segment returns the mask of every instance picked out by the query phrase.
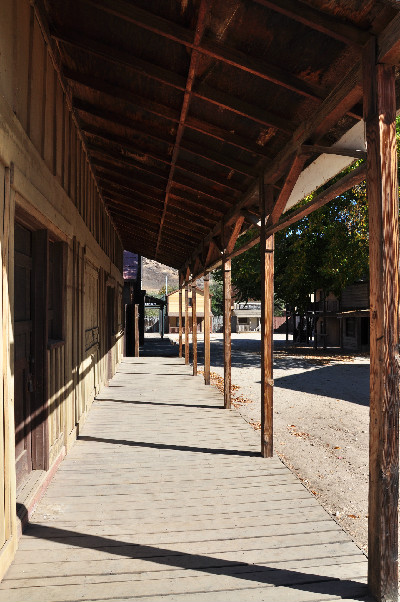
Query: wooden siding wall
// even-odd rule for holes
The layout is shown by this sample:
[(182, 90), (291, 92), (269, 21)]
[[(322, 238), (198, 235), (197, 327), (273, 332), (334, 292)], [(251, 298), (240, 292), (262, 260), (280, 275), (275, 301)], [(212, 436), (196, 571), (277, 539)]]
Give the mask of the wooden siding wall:
[[(0, 281), (0, 299), (2, 306), (2, 333), (0, 359), (2, 365), (3, 385), (0, 389), (0, 528), (0, 579), (6, 570), (15, 552), (17, 540), (14, 428), (13, 335), (14, 213), (29, 229), (48, 229), (50, 240), (61, 244), (64, 286), (63, 297), (63, 339), (58, 341), (50, 341), (45, 356), (47, 412), (47, 468), (51, 469), (71, 446), (96, 394), (122, 357), (122, 247), (121, 242), (99, 194), (87, 156), (65, 92), (29, 0), (3, 0), (0, 4), (0, 240), (2, 263), (2, 277)], [(113, 289), (115, 316), (107, 316), (107, 289)], [(107, 320), (114, 323), (109, 331)]]

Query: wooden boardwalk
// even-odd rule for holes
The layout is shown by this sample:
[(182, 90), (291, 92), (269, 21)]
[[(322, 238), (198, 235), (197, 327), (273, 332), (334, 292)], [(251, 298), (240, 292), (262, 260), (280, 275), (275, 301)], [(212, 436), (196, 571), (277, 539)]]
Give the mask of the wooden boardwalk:
[(16, 558), (0, 587), (0, 602), (31, 602), (107, 600), (207, 602), (296, 602), (337, 600), (371, 600), (366, 595), (366, 558), (294, 476), (277, 458), (266, 460), (259, 456), (259, 436), (235, 412), (221, 409), (223, 398), (216, 389), (204, 386), (201, 377), (192, 377), (190, 368), (176, 357), (125, 358), (112, 382), (94, 404), (84, 429), (75, 445), (60, 467), (21, 541)]

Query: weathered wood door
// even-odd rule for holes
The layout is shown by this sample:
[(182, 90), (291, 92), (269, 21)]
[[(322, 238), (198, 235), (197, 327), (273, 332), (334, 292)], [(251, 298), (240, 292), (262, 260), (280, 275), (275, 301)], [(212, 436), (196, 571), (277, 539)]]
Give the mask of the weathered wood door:
[(14, 367), (15, 371), (15, 397), (14, 408), (15, 418), (16, 470), (17, 488), (21, 485), (32, 469), (32, 429), (31, 420), (33, 397), (33, 354), (32, 277), (32, 233), (20, 225), (15, 223), (15, 307), (14, 311), (15, 333)]

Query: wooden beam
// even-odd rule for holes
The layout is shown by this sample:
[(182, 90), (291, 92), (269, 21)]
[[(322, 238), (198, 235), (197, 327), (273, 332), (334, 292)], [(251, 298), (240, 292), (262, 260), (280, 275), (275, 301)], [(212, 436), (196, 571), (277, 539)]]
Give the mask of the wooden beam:
[[(113, 98), (123, 100), (138, 108), (142, 109), (151, 114), (175, 123), (179, 123), (180, 112), (167, 105), (156, 102), (151, 99), (141, 96), (128, 89), (110, 83), (103, 79), (84, 74), (64, 68), (64, 77), (76, 88), (99, 92), (107, 95)], [(251, 140), (230, 132), (230, 131), (192, 116), (188, 115), (185, 122), (186, 128), (191, 129), (205, 135), (255, 155), (264, 157), (269, 155), (262, 147)]]
[(245, 209), (242, 209), (240, 213), (244, 217), (245, 221), (249, 223), (253, 226), (259, 229), (262, 227), (259, 223), (261, 218), (257, 215), (252, 213)]
[[(181, 146), (182, 150), (228, 170), (228, 174), (233, 171), (238, 173), (247, 177), (256, 177), (257, 171), (249, 166), (231, 158), (197, 144), (185, 141)], [(117, 144), (136, 157), (138, 152), (163, 162), (162, 156), (154, 154), (154, 151), (149, 151), (130, 143), (129, 139), (104, 130), (91, 124), (81, 124), (81, 128), (85, 135), (95, 137), (108, 143)], [(170, 165), (170, 157), (165, 155), (164, 162)], [(171, 143), (163, 139), (166, 144)]]
[(261, 282), (261, 456), (266, 457), (273, 457), (273, 325), (274, 303), (274, 236), (266, 238), (266, 224), (267, 210), (273, 199), (273, 191), (271, 185), (265, 189), (263, 178), (260, 178), (260, 202), (261, 224), (260, 247)]
[[(184, 92), (186, 88), (186, 79), (174, 72), (157, 66), (114, 46), (109, 46), (92, 38), (88, 38), (68, 32), (54, 29), (51, 36), (59, 42), (74, 47), (114, 64), (122, 66), (165, 85)], [(219, 90), (211, 88), (203, 84), (197, 89), (192, 92), (193, 96), (216, 105), (220, 108), (233, 112), (266, 127), (273, 127), (289, 133), (293, 133), (294, 125), (274, 113), (265, 111), (257, 107)]]
[(217, 251), (218, 257), (220, 257), (220, 251), (213, 240), (211, 240), (208, 245), (208, 247), (205, 259), (204, 266), (207, 267), (214, 256)]
[(275, 128), (291, 135), (296, 128), (296, 124), (270, 111), (265, 110), (250, 104), (236, 97), (234, 97), (220, 90), (212, 88), (205, 84), (201, 84), (194, 90), (192, 95), (204, 101), (215, 105), (220, 109), (225, 109), (247, 119), (249, 119), (267, 128)]
[[(366, 164), (362, 164), (329, 187), (306, 205), (300, 207), (296, 210), (285, 215), (274, 225), (266, 228), (266, 236), (268, 237), (277, 232), (289, 226), (303, 218), (329, 202), (344, 192), (364, 181), (366, 177)], [(232, 252), (229, 257), (231, 259), (240, 255), (260, 242), (259, 226), (257, 231), (255, 231), (253, 237), (237, 249)], [(223, 261), (219, 258), (212, 264), (207, 263), (207, 268), (211, 270), (220, 266)]]
[(223, 291), (224, 303), (223, 326), (224, 361), (224, 406), (227, 410), (231, 408), (231, 301), (231, 260), (226, 258), (224, 254), (222, 266), (223, 274)]
[(179, 323), (179, 358), (182, 358), (182, 346), (183, 348), (182, 341), (182, 333), (183, 335), (182, 326), (182, 287), (180, 282), (179, 295), (179, 319), (178, 317)]
[(267, 228), (266, 235), (269, 236), (283, 229), (305, 217), (353, 187), (359, 184), (365, 180), (367, 168), (366, 164), (362, 164), (344, 176), (319, 194), (307, 204), (300, 207), (296, 210), (288, 212), (276, 224), (272, 225)]
[[(108, 208), (111, 213), (121, 215), (129, 221), (134, 221), (138, 220), (145, 225), (156, 232), (158, 231), (159, 216), (153, 216), (148, 212), (138, 210), (134, 208), (122, 208), (109, 203)], [(165, 223), (167, 232), (171, 234), (173, 238), (179, 239), (183, 241), (187, 240), (193, 244), (197, 243), (201, 236), (198, 226), (191, 228), (185, 227), (185, 224), (174, 219), (169, 219)]]
[(171, 186), (187, 189), (197, 194), (199, 193), (213, 200), (216, 200), (228, 206), (237, 200), (237, 195), (232, 196), (232, 192), (228, 195), (226, 191), (219, 191), (215, 190), (215, 187), (207, 187), (195, 181), (188, 178), (183, 177), (177, 174), (176, 173), (172, 182), (171, 181)]
[(185, 364), (188, 365), (189, 363), (189, 286), (186, 282), (185, 289)]
[(348, 21), (341, 20), (332, 15), (323, 12), (299, 0), (254, 0), (259, 4), (284, 15), (304, 25), (342, 42), (348, 45), (363, 46), (371, 36), (370, 33), (359, 28)]
[[(291, 157), (310, 137), (315, 142), (359, 100), (362, 94), (360, 81), (361, 77), (361, 66), (357, 63), (340, 83), (321, 104), (309, 119), (304, 121), (297, 129), (289, 141), (278, 154), (274, 160), (264, 167), (264, 178), (266, 184), (274, 184), (281, 176)], [(243, 196), (225, 216), (224, 221), (219, 222), (210, 233), (193, 253), (191, 258), (202, 252), (203, 244), (207, 244), (212, 237), (220, 233), (226, 221), (235, 217), (253, 198), (258, 197), (258, 189), (254, 181)]]
[[(80, 114), (82, 120), (82, 114), (86, 115), (86, 121), (89, 117), (89, 125), (93, 124), (93, 117), (95, 117), (97, 123), (99, 120), (104, 121), (107, 127), (118, 125), (129, 129), (132, 134), (138, 136), (145, 136), (150, 139), (169, 145), (174, 142), (174, 137), (168, 132), (158, 133), (155, 128), (147, 129), (141, 125), (139, 121), (133, 119), (118, 112), (103, 108), (86, 101), (81, 100), (74, 97), (74, 110)], [(101, 129), (103, 132), (108, 130)]]
[(301, 95), (315, 99), (322, 99), (325, 95), (324, 90), (320, 87), (305, 80), (285, 70), (254, 57), (248, 55), (224, 44), (208, 39), (196, 45), (196, 37), (188, 30), (172, 22), (134, 6), (124, 0), (104, 0), (100, 3), (93, 0), (85, 0), (100, 10), (104, 11), (152, 32), (184, 45), (188, 48), (194, 49), (204, 55), (271, 82), (277, 85), (293, 91)]
[(368, 555), (368, 582), (372, 595), (378, 600), (398, 600), (398, 517), (399, 483), (399, 279), (398, 187), (397, 174), (395, 68), (376, 63), (376, 47), (373, 41), (366, 46), (363, 55), (364, 115), (368, 153), (367, 164), (367, 186), (369, 207), (370, 309), (370, 413)]
[(96, 173), (99, 179), (101, 179), (112, 182), (116, 184), (129, 189), (131, 182), (133, 186), (139, 186), (145, 189), (150, 189), (155, 191), (158, 193), (163, 192), (163, 189), (161, 185), (156, 185), (150, 182), (141, 179), (135, 178), (133, 175), (123, 176), (115, 173), (114, 169), (103, 167), (99, 167), (99, 165), (96, 169)]
[(230, 232), (226, 239), (226, 242), (224, 251), (228, 256), (233, 250), (237, 239), (240, 234), (244, 220), (245, 219), (243, 215), (239, 215), (234, 223), (233, 227)]
[(305, 144), (301, 146), (300, 151), (307, 154), (317, 153), (315, 154), (330, 154), (356, 158), (359, 159), (366, 159), (367, 153), (363, 150), (343, 148), (341, 147), (328, 147), (320, 145), (314, 144)]
[(400, 63), (400, 14), (399, 12), (378, 37), (377, 63), (384, 63), (389, 65), (396, 66)]
[(138, 304), (134, 304), (134, 355), (135, 357), (139, 357), (139, 306)]
[(210, 385), (210, 304), (209, 281), (209, 276), (207, 273), (204, 277), (204, 381), (205, 385)]
[(92, 164), (95, 169), (102, 169), (114, 173), (119, 176), (128, 177), (132, 175), (135, 178), (144, 178), (142, 182), (147, 183), (148, 179), (151, 182), (157, 182), (158, 186), (162, 187), (167, 180), (166, 176), (148, 168), (144, 168), (130, 163), (126, 163), (125, 166), (116, 160), (112, 159), (103, 159), (96, 157), (94, 152), (92, 156)]
[(197, 323), (196, 300), (196, 281), (194, 280), (192, 284), (192, 344), (193, 366), (193, 376), (197, 376)]
[[(170, 166), (170, 159), (164, 158), (154, 153), (150, 153), (145, 150), (141, 153), (135, 152), (135, 158), (127, 156), (126, 153), (116, 151), (98, 144), (88, 144), (92, 159), (92, 163), (96, 165), (106, 165), (108, 162), (114, 165), (121, 166), (127, 166), (167, 181), (169, 177), (167, 173), (150, 166), (153, 162), (147, 159), (154, 159), (163, 164), (164, 170), (166, 165)], [(228, 190), (230, 194), (238, 194), (244, 191), (243, 187), (239, 184), (223, 178), (208, 170), (187, 161), (180, 160), (175, 166), (176, 170), (182, 171), (190, 175), (198, 177)]]
[(283, 187), (275, 203), (273, 203), (273, 196), (269, 195), (269, 201), (271, 204), (272, 210), (269, 215), (267, 225), (267, 227), (274, 224), (278, 221), (286, 206), (288, 200), (301, 173), (307, 157), (305, 154), (296, 154), (293, 160), (288, 174), (285, 179)]
[(180, 146), (184, 131), (186, 118), (189, 110), (192, 89), (194, 84), (199, 57), (197, 50), (199, 46), (205, 30), (209, 7), (209, 0), (200, 0), (194, 37), (194, 44), (192, 50), (187, 78), (185, 88), (180, 117), (176, 135), (175, 142), (172, 154), (170, 170), (168, 181), (166, 188), (163, 213), (161, 217), (155, 257), (156, 260), (162, 235), (163, 226), (168, 204), (169, 194), (173, 183), (176, 164), (180, 150)]

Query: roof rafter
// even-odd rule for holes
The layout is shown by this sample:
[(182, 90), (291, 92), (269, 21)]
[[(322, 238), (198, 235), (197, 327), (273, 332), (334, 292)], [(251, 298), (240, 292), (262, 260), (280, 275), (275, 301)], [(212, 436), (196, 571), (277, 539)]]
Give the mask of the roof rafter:
[(253, 57), (247, 55), (233, 48), (228, 48), (224, 45), (210, 40), (204, 40), (197, 44), (192, 32), (163, 18), (150, 13), (123, 0), (104, 0), (100, 2), (93, 0), (84, 0), (88, 3), (103, 11), (135, 24), (136, 25), (192, 49), (196, 48), (200, 53), (266, 80), (302, 95), (319, 101), (327, 95), (321, 87), (300, 78), (282, 69)]
[(325, 13), (308, 5), (300, 0), (253, 0), (257, 3), (274, 11), (281, 13), (290, 18), (324, 34), (340, 41), (348, 45), (363, 46), (371, 36), (368, 32), (360, 29), (351, 23), (345, 22), (331, 15)]
[[(152, 174), (161, 178), (167, 179), (168, 176), (155, 169), (152, 169), (146, 165), (128, 157), (120, 153), (114, 152), (99, 145), (87, 144), (93, 156), (101, 157), (109, 161), (114, 164), (124, 166), (130, 166), (139, 170)], [(212, 182), (237, 193), (243, 192), (243, 187), (234, 186), (230, 180), (219, 178), (212, 173), (199, 167), (184, 161), (178, 161), (175, 168), (180, 170), (207, 180), (208, 182)], [(163, 161), (167, 165), (171, 164), (167, 161)], [(151, 157), (151, 154), (145, 153), (146, 155)]]
[[(268, 166), (264, 166), (264, 179), (267, 184), (274, 184), (282, 174), (287, 165), (290, 158), (309, 138), (318, 139), (323, 133), (329, 130), (333, 123), (337, 122), (355, 103), (361, 96), (362, 92), (360, 86), (361, 68), (359, 63), (357, 63), (318, 108), (311, 117), (299, 126), (288, 143)], [(221, 232), (227, 223), (235, 219), (251, 200), (258, 197), (258, 182), (253, 182), (247, 191), (235, 205), (214, 228), (194, 252), (186, 261), (182, 269), (189, 263), (193, 261), (197, 254), (202, 252), (203, 245)]]
[[(169, 212), (169, 213), (173, 219), (182, 221), (186, 224), (190, 224), (201, 229), (208, 231), (211, 223), (203, 219), (198, 219), (198, 217), (171, 206)], [(148, 211), (149, 207), (147, 203), (138, 201), (136, 197), (133, 204), (132, 199), (124, 199), (117, 195), (113, 195), (105, 193), (104, 197), (110, 204), (114, 203), (133, 211), (137, 208), (140, 211)], [(161, 214), (162, 210), (162, 207), (152, 208), (154, 214)], [(159, 222), (160, 215), (158, 215), (157, 219)]]
[[(181, 145), (181, 149), (191, 154), (229, 170), (231, 172), (236, 172), (247, 177), (256, 177), (257, 173), (255, 169), (229, 157), (224, 154), (213, 151), (191, 142), (186, 142)], [(87, 135), (93, 136), (109, 143), (117, 144), (124, 147), (123, 148), (135, 155), (139, 153), (147, 154), (157, 160), (170, 164), (170, 157), (163, 158), (159, 155), (134, 145), (124, 137), (107, 131), (92, 124), (81, 122), (81, 130)], [(156, 139), (169, 145), (172, 141), (162, 138), (152, 136)]]
[[(148, 62), (125, 51), (112, 47), (93, 39), (84, 38), (67, 32), (53, 31), (51, 36), (58, 41), (77, 48), (112, 63), (121, 65), (141, 75), (155, 80), (163, 84), (184, 92), (186, 85), (186, 79), (174, 72), (157, 66), (153, 63)], [(198, 89), (193, 91), (193, 96), (216, 105), (262, 125), (266, 127), (274, 127), (290, 134), (296, 126), (280, 116), (243, 101), (224, 92), (203, 85)]]
[[(114, 98), (123, 100), (156, 116), (178, 123), (180, 115), (178, 111), (166, 105), (141, 96), (126, 89), (106, 82), (98, 78), (91, 76), (83, 75), (79, 73), (64, 69), (64, 77), (72, 83), (90, 90), (100, 92)], [(188, 115), (186, 121), (186, 127), (198, 132), (250, 153), (261, 156), (268, 156), (261, 145), (255, 144), (252, 140), (244, 138), (240, 136), (213, 124), (206, 122), (192, 116)]]
[[(138, 218), (142, 224), (148, 224), (150, 228), (154, 228), (154, 232), (157, 233), (158, 229), (158, 219), (152, 219), (152, 215), (142, 210), (137, 209), (134, 213), (128, 208), (114, 205), (110, 205), (110, 211), (125, 216), (128, 221), (134, 221)], [(192, 243), (197, 244), (202, 235), (196, 237), (188, 233), (187, 229), (180, 226), (176, 221), (172, 222), (165, 222), (166, 229), (175, 237), (175, 235), (178, 239), (191, 241)], [(199, 228), (200, 232), (204, 228)]]

